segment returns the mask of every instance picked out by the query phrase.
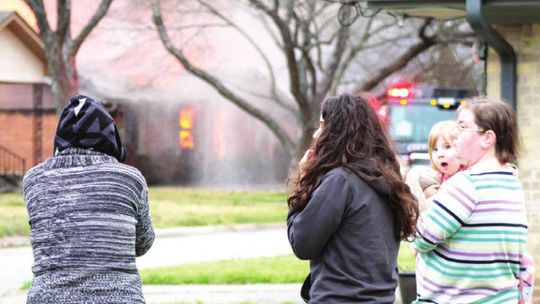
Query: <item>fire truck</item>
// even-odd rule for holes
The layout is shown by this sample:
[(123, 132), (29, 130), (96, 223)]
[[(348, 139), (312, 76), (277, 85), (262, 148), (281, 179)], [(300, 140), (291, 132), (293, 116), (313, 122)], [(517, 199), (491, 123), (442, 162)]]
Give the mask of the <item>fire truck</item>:
[(440, 121), (456, 119), (456, 110), (465, 98), (471, 95), (471, 90), (463, 87), (447, 87), (422, 84), (415, 84), (408, 82), (398, 82), (388, 87), (383, 108), (386, 127), (390, 136), (396, 144), (396, 148), (406, 169), (416, 165), (429, 165), (429, 160), (427, 143), (430, 130), (434, 124)]

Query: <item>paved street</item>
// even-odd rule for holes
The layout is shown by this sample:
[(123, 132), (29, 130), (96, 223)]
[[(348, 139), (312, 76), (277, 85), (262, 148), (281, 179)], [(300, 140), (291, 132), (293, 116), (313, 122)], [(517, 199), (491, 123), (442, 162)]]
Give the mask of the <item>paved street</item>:
[(170, 229), (158, 231), (155, 243), (147, 254), (136, 261), (140, 269), (146, 268), (206, 261), (240, 258), (246, 258), (292, 254), (286, 235), (286, 229), (284, 225), (271, 225), (263, 227), (252, 225), (237, 226), (236, 231), (227, 231), (227, 228), (223, 228), (218, 231), (207, 230), (207, 228), (181, 229)]
[(232, 303), (237, 304), (249, 302), (259, 304), (278, 304), (285, 303), (289, 304), (304, 303), (299, 296), (299, 291), (302, 284), (258, 284), (254, 285), (193, 285), (171, 286), (143, 286), (143, 290), (148, 304), (157, 303), (174, 303), (179, 302), (198, 303), (199, 301), (206, 304), (230, 304)]
[(25, 281), (31, 280), (32, 276), (31, 268), (33, 260), (32, 253), (30, 247), (20, 247), (18, 248), (12, 248), (0, 249), (0, 301), (8, 293), (19, 289)]
[[(169, 229), (158, 230), (156, 240), (152, 248), (145, 256), (138, 258), (137, 263), (140, 269), (207, 261), (284, 255), (292, 253), (286, 237), (285, 225), (241, 225), (233, 227), (212, 227)], [(231, 286), (209, 285), (167, 286), (145, 286), (143, 290), (147, 299), (148, 303), (170, 303), (181, 301), (189, 302), (202, 301), (206, 303), (236, 303), (244, 301), (251, 301), (255, 303), (281, 303), (286, 301), (296, 303), (301, 303), (298, 293), (299, 288), (298, 284), (271, 285), (262, 284), (253, 286), (235, 285)], [(29, 247), (0, 249), (0, 279), (0, 303), (13, 304), (25, 302), (25, 294), (19, 289), (24, 282), (32, 278), (31, 268), (32, 260), (32, 254)]]
[[(144, 256), (137, 259), (139, 269), (168, 266), (198, 262), (232, 259), (239, 259), (292, 254), (287, 238), (285, 225), (242, 225), (231, 227), (208, 227), (163, 229), (156, 232), (156, 240), (150, 251)], [(256, 285), (190, 285), (168, 286), (143, 286), (143, 291), (148, 303), (171, 303), (180, 302), (195, 303), (199, 301), (206, 304), (236, 303), (247, 302), (262, 304), (303, 303), (299, 295), (300, 284), (258, 284)], [(30, 247), (0, 248), (0, 304), (20, 304), (25, 303), (26, 295), (20, 288), (22, 284), (32, 278), (31, 267), (33, 258)]]

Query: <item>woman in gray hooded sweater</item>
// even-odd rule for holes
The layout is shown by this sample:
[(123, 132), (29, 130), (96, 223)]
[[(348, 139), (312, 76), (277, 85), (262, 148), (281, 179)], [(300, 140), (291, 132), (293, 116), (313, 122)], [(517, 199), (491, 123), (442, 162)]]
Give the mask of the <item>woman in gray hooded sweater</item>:
[(142, 255), (151, 247), (154, 237), (149, 212), (146, 181), (137, 169), (122, 163), (126, 153), (112, 118), (102, 105), (88, 97), (80, 95), (71, 99), (61, 115), (55, 138), (55, 155), (33, 168), (24, 176), (23, 190), (29, 217), (34, 264), (32, 268), (34, 275), (26, 303), (33, 304), (110, 303), (144, 303), (140, 279), (134, 257)]
[(397, 280), (396, 262), (400, 241), (414, 235), (418, 211), (417, 203), (400, 175), (399, 164), (375, 112), (364, 98), (348, 95), (328, 98), (322, 105), (320, 126), (308, 151), (299, 166), (298, 174), (291, 179), (292, 185), (288, 199), (289, 213), (287, 222), (289, 240), (296, 257), (310, 260), (310, 273), (302, 289), (302, 297), (310, 303), (394, 303)]

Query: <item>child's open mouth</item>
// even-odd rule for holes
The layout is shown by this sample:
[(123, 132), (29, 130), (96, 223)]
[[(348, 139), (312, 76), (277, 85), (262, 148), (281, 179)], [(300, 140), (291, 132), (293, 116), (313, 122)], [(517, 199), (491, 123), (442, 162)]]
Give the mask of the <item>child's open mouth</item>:
[(448, 163), (446, 162), (441, 162), (441, 166), (444, 168), (446, 168), (448, 165)]

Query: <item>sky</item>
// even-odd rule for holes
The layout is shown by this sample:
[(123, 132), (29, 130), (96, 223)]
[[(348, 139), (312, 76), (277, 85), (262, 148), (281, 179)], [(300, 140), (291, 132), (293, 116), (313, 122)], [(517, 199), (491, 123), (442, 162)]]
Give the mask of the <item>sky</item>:
[[(114, 0), (106, 15), (83, 44), (77, 56), (77, 65), (82, 84), (97, 88), (112, 95), (122, 95), (127, 93), (140, 99), (146, 99), (152, 96), (159, 96), (163, 99), (175, 100), (185, 98), (186, 94), (195, 99), (206, 98), (216, 98), (217, 94), (208, 89), (204, 83), (186, 74), (181, 66), (164, 48), (151, 21), (151, 11), (148, 5), (133, 6), (134, 0)], [(254, 73), (262, 77), (265, 73), (260, 60), (254, 50), (238, 35), (227, 29), (215, 28), (198, 35), (197, 40), (191, 40), (184, 50), (186, 54), (195, 65), (212, 70), (232, 83), (253, 80)], [(76, 36), (101, 1), (95, 0), (72, 1), (72, 35)], [(252, 35), (259, 38), (259, 42), (263, 48), (270, 51), (270, 57), (274, 57), (274, 62), (279, 62), (277, 50), (268, 39), (263, 39), (264, 31), (260, 25), (256, 25), (252, 16), (245, 15), (238, 19), (247, 24)], [(22, 0), (0, 0), (0, 10), (16, 10), (38, 32), (36, 21), (31, 11)], [(55, 0), (44, 0), (50, 24), (54, 30), (55, 24)], [(242, 13), (231, 7), (225, 7), (233, 16)], [(178, 36), (172, 33), (173, 38)]]

